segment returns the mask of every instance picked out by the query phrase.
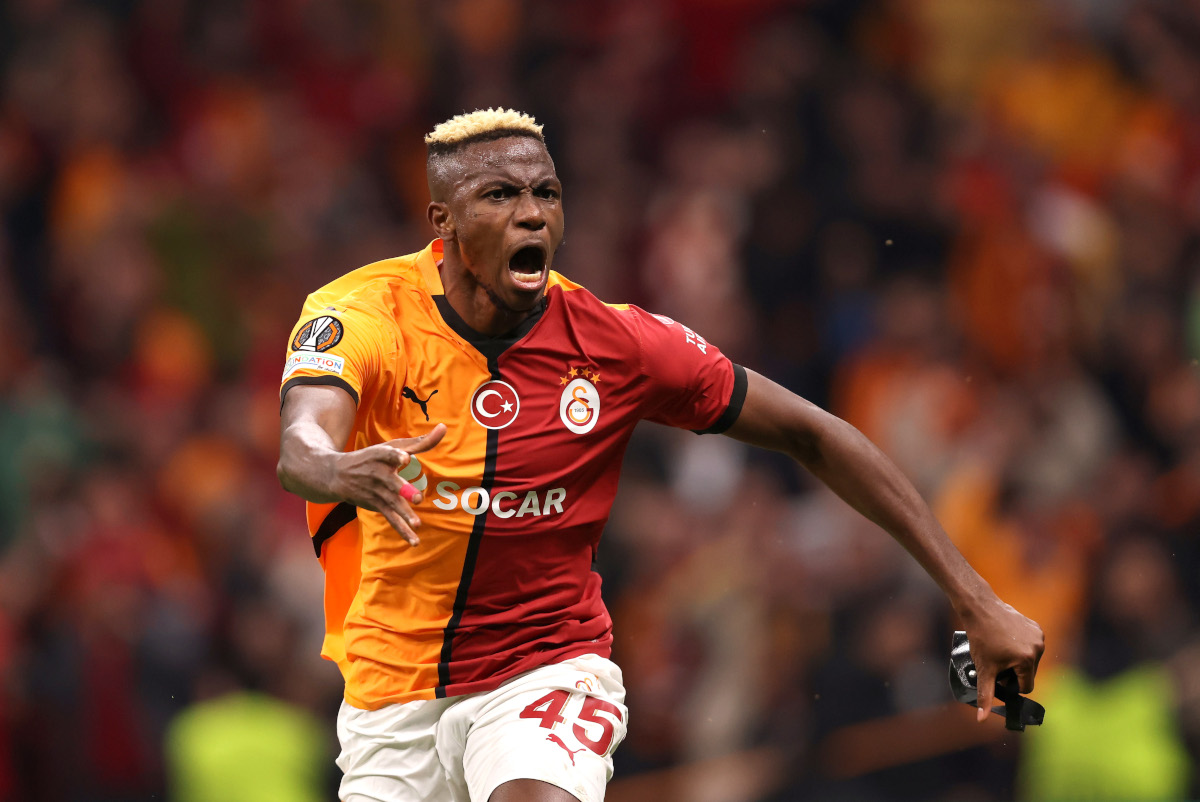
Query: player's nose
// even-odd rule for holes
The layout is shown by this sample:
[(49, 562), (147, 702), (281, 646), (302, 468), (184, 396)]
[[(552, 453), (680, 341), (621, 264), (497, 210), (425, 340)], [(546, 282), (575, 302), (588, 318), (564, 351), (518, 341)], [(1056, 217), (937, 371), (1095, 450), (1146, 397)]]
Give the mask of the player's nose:
[(539, 230), (546, 226), (546, 220), (543, 208), (531, 192), (521, 192), (518, 197), (514, 218), (518, 226), (532, 230)]

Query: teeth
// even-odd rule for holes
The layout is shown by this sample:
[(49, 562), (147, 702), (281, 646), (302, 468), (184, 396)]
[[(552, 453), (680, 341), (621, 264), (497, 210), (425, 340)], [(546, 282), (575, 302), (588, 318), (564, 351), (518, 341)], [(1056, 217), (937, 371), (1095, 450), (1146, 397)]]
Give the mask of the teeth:
[(545, 258), (541, 251), (535, 248), (527, 246), (518, 250), (510, 259), (509, 270), (515, 281), (522, 283), (531, 284), (539, 283), (544, 277), (546, 272)]

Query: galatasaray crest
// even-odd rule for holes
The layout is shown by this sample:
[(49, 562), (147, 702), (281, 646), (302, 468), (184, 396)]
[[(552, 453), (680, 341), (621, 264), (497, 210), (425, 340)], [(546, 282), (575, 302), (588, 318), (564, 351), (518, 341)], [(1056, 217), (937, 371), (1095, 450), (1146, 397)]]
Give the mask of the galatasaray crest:
[(600, 397), (595, 385), (600, 381), (600, 373), (589, 367), (583, 368), (571, 368), (564, 377), (560, 377), (560, 382), (565, 385), (560, 398), (560, 419), (569, 430), (577, 434), (583, 434), (592, 430), (596, 425), (600, 410)]

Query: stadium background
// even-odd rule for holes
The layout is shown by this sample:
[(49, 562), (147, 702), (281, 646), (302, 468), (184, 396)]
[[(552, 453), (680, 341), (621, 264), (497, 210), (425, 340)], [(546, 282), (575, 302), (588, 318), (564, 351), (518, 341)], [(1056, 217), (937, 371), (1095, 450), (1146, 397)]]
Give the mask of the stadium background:
[(450, 114), (499, 103), (537, 115), (566, 186), (567, 238), (556, 266), (607, 300), (635, 302), (690, 324), (732, 356), (849, 419), (884, 447), (935, 506), (952, 536), (1003, 597), (1043, 624), (1049, 642), (1036, 696), (1050, 708), (1046, 726), (1016, 737), (949, 701), (944, 672), (952, 620), (940, 593), (896, 546), (785, 462), (726, 441), (647, 427), (636, 438), (600, 556), (633, 718), (609, 797), (613, 802), (849, 799), (1172, 798), (1198, 795), (1193, 764), (1200, 723), (1197, 627), (1200, 557), (1200, 4), (1192, 0), (604, 0), (600, 1), (10, 0), (0, 7), (0, 795), (12, 800), (304, 800), (333, 797), (337, 670), (318, 659), (321, 578), (304, 530), (301, 503), (276, 485), (278, 385), (287, 334), (306, 292), (365, 262), (418, 249), (428, 240), (421, 135)]

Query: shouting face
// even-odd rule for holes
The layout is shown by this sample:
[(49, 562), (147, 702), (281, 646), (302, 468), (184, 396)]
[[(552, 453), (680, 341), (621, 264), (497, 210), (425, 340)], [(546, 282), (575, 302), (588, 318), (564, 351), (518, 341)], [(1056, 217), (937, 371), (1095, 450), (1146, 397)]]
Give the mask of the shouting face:
[[(545, 144), (531, 137), (511, 136), (470, 144), (431, 165), (430, 178), (433, 201), (430, 205), (430, 219), (445, 245), (446, 257), (443, 279), (452, 304), (455, 289), (467, 300), (466, 320), (484, 330), (496, 327), (479, 319), (478, 298), (483, 297), (495, 308), (498, 326), (514, 323), (536, 307), (544, 293), (552, 260), (563, 236), (564, 221), (559, 180)], [(464, 287), (451, 289), (460, 278)], [(445, 275), (447, 267), (460, 275)]]

